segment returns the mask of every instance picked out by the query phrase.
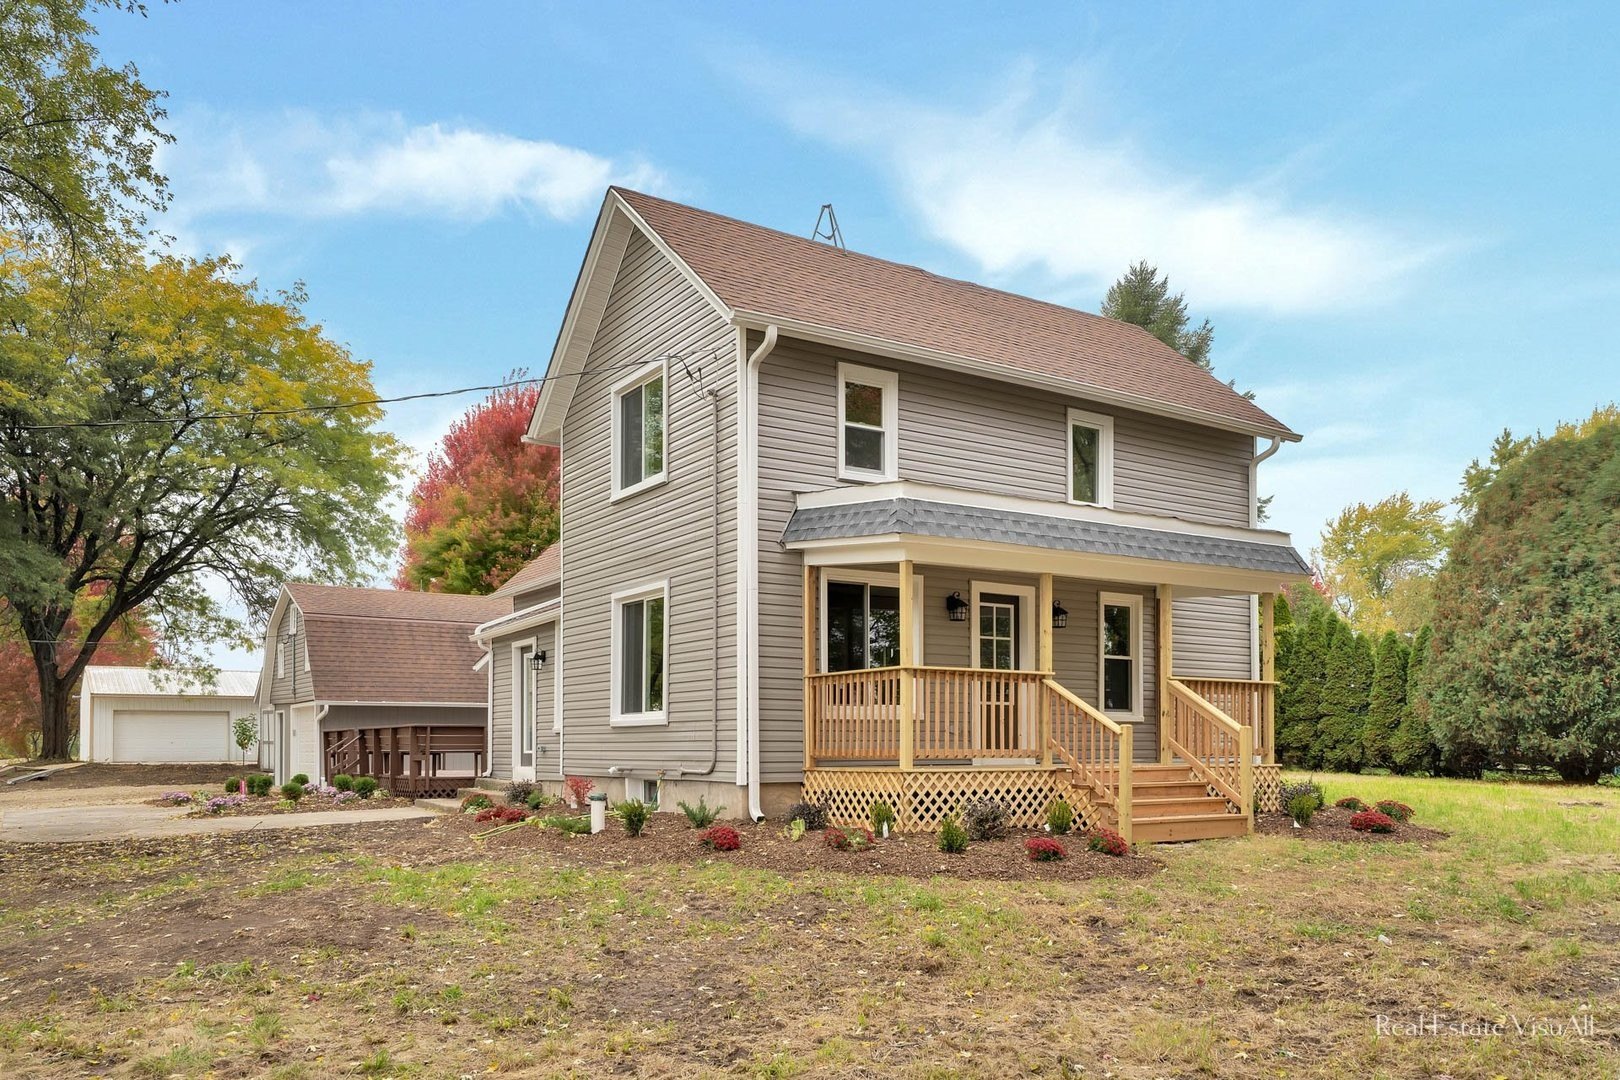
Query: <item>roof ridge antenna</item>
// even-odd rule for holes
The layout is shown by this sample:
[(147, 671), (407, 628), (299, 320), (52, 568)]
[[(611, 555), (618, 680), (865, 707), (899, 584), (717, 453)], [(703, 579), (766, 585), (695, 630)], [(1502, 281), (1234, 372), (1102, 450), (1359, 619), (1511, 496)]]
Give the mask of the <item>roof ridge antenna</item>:
[[(847, 251), (843, 236), (837, 220), (833, 204), (829, 202), (821, 205), (817, 220), (810, 239), (815, 240), (824, 240), (841, 251)], [(822, 229), (825, 221), (826, 229)]]

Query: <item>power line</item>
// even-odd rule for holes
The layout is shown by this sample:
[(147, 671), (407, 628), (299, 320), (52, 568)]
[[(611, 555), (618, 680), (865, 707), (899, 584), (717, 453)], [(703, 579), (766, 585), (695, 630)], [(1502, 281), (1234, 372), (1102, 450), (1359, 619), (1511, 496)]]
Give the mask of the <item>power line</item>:
[(205, 413), (186, 416), (127, 418), (113, 420), (73, 421), (17, 425), (21, 431), (42, 431), (103, 428), (192, 423), (202, 421), (250, 420), (259, 418), (319, 413), (428, 399), (442, 398), (540, 384), (566, 377), (579, 378), (586, 375), (643, 368), (661, 359), (687, 359), (683, 354), (670, 354), (650, 359), (579, 372), (513, 380), (500, 383), (410, 394), (385, 398), (381, 397), (348, 402), (232, 413)]

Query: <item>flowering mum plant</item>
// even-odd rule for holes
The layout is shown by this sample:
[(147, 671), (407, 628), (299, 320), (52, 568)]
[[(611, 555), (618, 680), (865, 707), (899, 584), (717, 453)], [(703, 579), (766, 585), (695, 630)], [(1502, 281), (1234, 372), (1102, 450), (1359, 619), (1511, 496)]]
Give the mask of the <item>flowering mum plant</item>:
[(1354, 796), (1347, 796), (1336, 801), (1335, 806), (1339, 808), (1358, 812), (1367, 810), (1370, 807), (1364, 801)]
[(826, 845), (833, 850), (846, 851), (856, 851), (868, 849), (875, 844), (874, 834), (868, 829), (861, 827), (840, 828), (834, 827), (825, 831), (824, 838)]
[(701, 844), (711, 850), (718, 851), (735, 851), (741, 848), (740, 836), (735, 828), (722, 825), (715, 825), (699, 833), (698, 838)]
[(1065, 858), (1067, 854), (1066, 850), (1060, 842), (1047, 836), (1039, 836), (1026, 839), (1025, 848), (1028, 858), (1033, 861), (1059, 861)]
[(1406, 804), (1393, 800), (1381, 800), (1375, 804), (1374, 809), (1399, 822), (1405, 822), (1410, 820), (1414, 813), (1413, 808)]
[(185, 805), (193, 802), (193, 796), (188, 793), (180, 791), (172, 791), (163, 793), (158, 800), (169, 805)]
[(1089, 832), (1086, 838), (1087, 845), (1090, 850), (1113, 856), (1123, 856), (1129, 853), (1129, 845), (1117, 831), (1104, 827), (1100, 827)]
[(478, 823), (512, 824), (524, 821), (529, 817), (527, 810), (522, 808), (509, 806), (501, 807), (490, 806), (478, 811), (474, 819)]
[(1353, 815), (1349, 822), (1350, 827), (1358, 831), (1380, 833), (1393, 833), (1396, 828), (1396, 822), (1387, 814), (1374, 810), (1360, 812)]
[(360, 799), (359, 794), (351, 790), (338, 791), (334, 797), (334, 803), (338, 805), (343, 805)]
[(217, 813), (225, 809), (239, 807), (246, 804), (247, 798), (239, 794), (214, 796), (208, 799), (204, 806), (209, 813)]

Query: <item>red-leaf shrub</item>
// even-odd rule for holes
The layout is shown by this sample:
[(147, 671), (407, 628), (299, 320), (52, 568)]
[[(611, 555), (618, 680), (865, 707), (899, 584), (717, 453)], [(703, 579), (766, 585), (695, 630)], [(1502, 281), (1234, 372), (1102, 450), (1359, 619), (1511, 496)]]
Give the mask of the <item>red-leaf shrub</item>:
[(487, 823), (508, 824), (526, 820), (529, 816), (526, 810), (516, 807), (506, 806), (504, 807), (488, 807), (479, 811), (474, 817), (475, 823)]
[(1354, 812), (1366, 811), (1370, 807), (1364, 801), (1354, 796), (1347, 796), (1336, 801), (1335, 806), (1339, 808), (1350, 810)]
[(1358, 831), (1381, 833), (1394, 833), (1396, 826), (1395, 821), (1387, 814), (1374, 810), (1358, 812), (1352, 816), (1349, 822), (1350, 827)]
[(1410, 820), (1414, 813), (1413, 808), (1403, 803), (1392, 800), (1381, 800), (1375, 804), (1374, 809), (1399, 822), (1405, 822)]
[(1100, 827), (1087, 833), (1087, 845), (1090, 850), (1113, 856), (1123, 856), (1129, 853), (1129, 845), (1119, 833), (1105, 827)]
[(1065, 858), (1067, 854), (1066, 850), (1060, 842), (1049, 837), (1037, 836), (1026, 840), (1025, 847), (1028, 858), (1033, 861), (1059, 861)]
[(735, 828), (722, 825), (715, 825), (698, 834), (698, 839), (703, 846), (716, 851), (734, 851), (739, 850), (741, 845), (740, 836)]
[(564, 784), (571, 798), (572, 805), (580, 809), (585, 806), (587, 798), (594, 789), (594, 781), (589, 778), (580, 776), (570, 776), (565, 779)]
[(825, 843), (830, 849), (842, 851), (862, 850), (875, 844), (874, 833), (863, 827), (839, 828), (834, 827), (827, 830), (824, 834)]

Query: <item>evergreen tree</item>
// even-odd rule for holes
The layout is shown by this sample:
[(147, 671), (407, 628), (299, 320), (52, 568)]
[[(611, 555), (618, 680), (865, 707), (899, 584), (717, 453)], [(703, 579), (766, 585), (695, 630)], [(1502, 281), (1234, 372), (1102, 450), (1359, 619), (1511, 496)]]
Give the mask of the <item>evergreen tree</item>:
[(1432, 630), (1425, 626), (1420, 629), (1413, 642), (1408, 663), (1404, 706), (1402, 710), (1400, 724), (1391, 742), (1390, 754), (1394, 771), (1404, 775), (1435, 772), (1438, 764), (1438, 755), (1428, 720), (1429, 710), (1423, 682), (1423, 674), (1431, 646)]
[(1183, 293), (1170, 294), (1167, 274), (1162, 276), (1154, 266), (1143, 260), (1131, 266), (1109, 289), (1099, 312), (1105, 317), (1140, 326), (1191, 361), (1206, 369), (1212, 367), (1209, 355), (1213, 339), (1213, 328), (1207, 318), (1195, 329), (1189, 329), (1189, 317)]
[(1374, 671), (1363, 735), (1364, 764), (1369, 767), (1394, 769), (1394, 740), (1402, 721), (1406, 696), (1407, 670), (1409, 661), (1406, 647), (1393, 630), (1386, 632), (1380, 640), (1375, 658)]
[(1335, 617), (1331, 621), (1324, 681), (1321, 693), (1322, 706), (1312, 756), (1317, 766), (1334, 771), (1359, 772), (1363, 763), (1363, 738), (1373, 665), (1372, 651), (1365, 637), (1356, 635), (1347, 623)]
[(1318, 727), (1322, 718), (1329, 636), (1334, 617), (1324, 606), (1312, 611), (1305, 623), (1293, 622), (1278, 635), (1277, 657), (1278, 689), (1276, 737), (1279, 757), (1288, 764), (1311, 768), (1319, 764), (1315, 754)]

